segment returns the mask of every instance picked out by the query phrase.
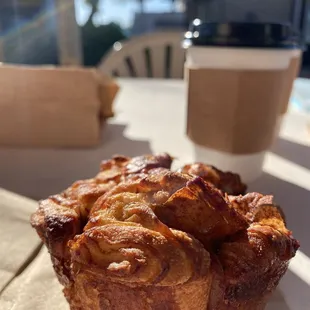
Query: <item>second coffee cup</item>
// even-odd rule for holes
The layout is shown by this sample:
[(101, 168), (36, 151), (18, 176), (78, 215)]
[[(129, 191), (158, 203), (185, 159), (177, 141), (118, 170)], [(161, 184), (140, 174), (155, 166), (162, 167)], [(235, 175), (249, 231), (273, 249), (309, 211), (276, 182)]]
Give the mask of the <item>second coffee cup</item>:
[(213, 164), (223, 169), (239, 173), (245, 181), (250, 181), (260, 176), (265, 155), (272, 143), (277, 124), (281, 102), (283, 105), (283, 94), (292, 53), (296, 46), (288, 26), (277, 24), (255, 24), (233, 23), (228, 24), (208, 23), (201, 23), (196, 20), (191, 30), (187, 35), (190, 44), (187, 49), (185, 68), (188, 76), (188, 100), (187, 133), (189, 137), (194, 143), (196, 160)]

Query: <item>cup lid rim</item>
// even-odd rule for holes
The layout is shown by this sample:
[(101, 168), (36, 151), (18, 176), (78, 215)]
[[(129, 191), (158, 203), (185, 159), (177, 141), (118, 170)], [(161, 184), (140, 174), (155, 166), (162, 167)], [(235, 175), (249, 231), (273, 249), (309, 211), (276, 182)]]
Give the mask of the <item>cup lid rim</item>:
[(296, 48), (301, 48), (300, 39), (293, 29), (292, 25), (285, 23), (260, 23), (238, 22), (204, 22), (196, 18), (191, 24), (188, 31), (185, 34), (183, 43), (183, 47), (186, 48), (190, 46), (221, 46), (244, 47), (277, 48), (285, 48), (289, 49)]

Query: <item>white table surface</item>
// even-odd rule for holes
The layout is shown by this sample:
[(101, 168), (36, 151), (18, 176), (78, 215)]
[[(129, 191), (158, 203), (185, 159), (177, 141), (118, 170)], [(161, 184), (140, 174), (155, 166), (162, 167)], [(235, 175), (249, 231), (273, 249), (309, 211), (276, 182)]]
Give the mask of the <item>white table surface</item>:
[[(74, 180), (93, 176), (96, 172), (100, 161), (116, 153), (132, 156), (144, 153), (157, 152), (167, 152), (176, 157), (175, 167), (193, 161), (193, 150), (192, 145), (185, 135), (186, 99), (185, 85), (182, 81), (140, 80), (120, 79), (121, 91), (116, 102), (116, 117), (110, 120), (103, 130), (102, 145), (95, 149), (56, 150), (20, 149), (12, 149), (0, 148), (0, 187), (36, 199), (58, 192), (68, 186)], [(274, 194), (277, 203), (281, 205), (287, 216), (289, 228), (293, 230), (295, 236), (301, 243), (301, 248), (282, 281), (269, 309), (282, 309), (310, 310), (310, 229), (310, 134), (307, 127), (310, 122), (309, 116), (292, 110), (285, 118), (279, 138), (268, 155), (264, 168), (264, 175), (249, 186), (249, 191), (258, 191), (268, 194)], [(27, 292), (25, 281), (40, 286), (41, 277), (36, 266), (44, 261), (44, 273), (49, 278), (53, 278), (48, 259), (44, 253), (29, 265), (29, 257), (25, 257), (12, 266), (9, 272), (5, 273), (6, 277), (0, 284), (0, 309), (24, 309)], [(5, 208), (10, 208), (16, 199), (20, 199), (19, 206), (30, 203), (21, 219), (17, 211), (8, 216), (13, 224), (11, 228), (22, 229), (21, 237), (31, 241), (34, 236), (27, 223), (27, 214), (35, 210), (36, 202), (2, 191), (0, 195), (0, 213), (5, 214)], [(43, 281), (45, 286), (54, 285), (50, 289), (57, 293), (49, 297), (49, 304), (44, 303), (45, 298), (41, 298), (41, 309), (51, 309), (51, 299), (63, 298), (55, 281)], [(3, 254), (9, 247), (0, 241), (0, 270), (4, 268)], [(19, 304), (12, 301), (16, 286), (24, 293), (19, 299)], [(0, 233), (10, 239), (10, 233), (0, 225)], [(30, 250), (33, 255), (38, 249), (38, 243), (34, 242)], [(30, 299), (28, 309), (39, 309), (34, 306), (34, 301)], [(20, 274), (14, 280), (14, 274)]]

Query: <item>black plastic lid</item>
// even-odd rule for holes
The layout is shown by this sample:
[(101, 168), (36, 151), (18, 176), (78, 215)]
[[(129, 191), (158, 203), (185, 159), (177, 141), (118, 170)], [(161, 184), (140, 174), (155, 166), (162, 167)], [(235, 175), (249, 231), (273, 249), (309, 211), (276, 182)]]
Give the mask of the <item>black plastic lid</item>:
[(186, 33), (183, 45), (185, 48), (192, 45), (197, 46), (209, 46), (242, 47), (265, 48), (286, 48), (290, 49), (299, 47), (299, 37), (294, 32), (290, 24), (263, 23), (241, 23), (237, 22), (227, 23), (214, 23), (216, 22), (202, 23), (199, 19), (195, 19)]

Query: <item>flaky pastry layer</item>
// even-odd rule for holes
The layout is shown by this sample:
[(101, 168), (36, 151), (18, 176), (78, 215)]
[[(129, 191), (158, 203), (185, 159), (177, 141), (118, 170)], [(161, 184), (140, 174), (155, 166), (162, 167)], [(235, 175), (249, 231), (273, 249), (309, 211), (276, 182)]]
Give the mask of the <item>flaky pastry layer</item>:
[(76, 182), (64, 192), (42, 201), (30, 221), (49, 250), (57, 276), (65, 288), (64, 292), (72, 309), (143, 309), (169, 309), (174, 310), (199, 309), (263, 309), (268, 298), (287, 269), (289, 260), (295, 255), (299, 245), (285, 225), (280, 208), (274, 205), (272, 197), (254, 193), (243, 196), (230, 196), (245, 192), (245, 187), (237, 175), (222, 172), (213, 167), (201, 164), (186, 165), (177, 172), (170, 171), (172, 159), (168, 154), (155, 156), (149, 155), (133, 158), (118, 156), (102, 163), (100, 173), (93, 179)]

